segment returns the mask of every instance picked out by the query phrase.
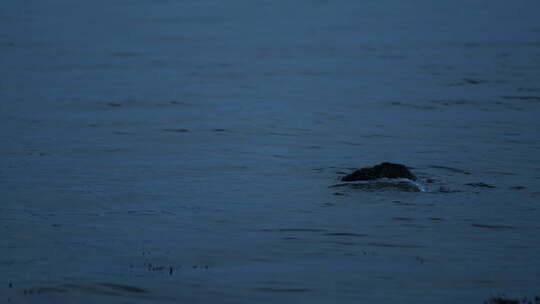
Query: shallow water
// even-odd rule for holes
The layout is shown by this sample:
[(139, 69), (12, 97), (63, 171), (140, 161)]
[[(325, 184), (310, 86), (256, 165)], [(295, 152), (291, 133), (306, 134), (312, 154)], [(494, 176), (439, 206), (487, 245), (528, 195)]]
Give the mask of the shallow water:
[[(540, 294), (540, 188), (540, 26), (538, 1), (458, 1), (437, 4), (430, 1), (189, 1), (95, 1), (86, 4), (67, 1), (8, 1), (0, 11), (0, 142), (0, 248), (0, 300), (18, 303), (179, 303), (373, 302), (384, 303), (479, 303), (497, 293), (519, 296)], [(332, 187), (344, 173), (384, 161), (406, 163), (420, 179), (427, 192), (379, 191)]]

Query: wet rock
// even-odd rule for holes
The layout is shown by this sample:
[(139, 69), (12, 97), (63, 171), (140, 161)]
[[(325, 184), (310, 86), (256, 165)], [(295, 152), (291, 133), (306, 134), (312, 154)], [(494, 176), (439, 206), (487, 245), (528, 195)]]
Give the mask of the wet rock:
[(363, 168), (357, 170), (352, 173), (345, 176), (340, 180), (348, 182), (355, 181), (368, 181), (377, 179), (382, 178), (406, 178), (412, 180), (416, 180), (416, 177), (405, 165), (386, 162), (380, 164), (373, 167)]

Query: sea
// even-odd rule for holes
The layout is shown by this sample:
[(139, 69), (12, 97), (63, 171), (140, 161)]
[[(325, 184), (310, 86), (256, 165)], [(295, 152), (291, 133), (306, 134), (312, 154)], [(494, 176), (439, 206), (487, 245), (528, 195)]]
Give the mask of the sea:
[[(0, 10), (0, 303), (485, 303), (498, 297), (534, 301), (540, 290), (540, 0), (458, 0), (454, 1), (402, 0), (108, 0), (83, 1), (3, 0)], [(384, 162), (404, 164), (417, 176), (418, 191), (406, 191), (400, 187), (354, 187), (342, 184), (342, 175)]]

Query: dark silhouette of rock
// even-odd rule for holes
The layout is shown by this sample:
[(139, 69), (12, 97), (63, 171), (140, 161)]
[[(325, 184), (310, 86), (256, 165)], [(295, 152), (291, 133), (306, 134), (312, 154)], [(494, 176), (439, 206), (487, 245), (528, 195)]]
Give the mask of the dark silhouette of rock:
[(381, 178), (406, 178), (412, 180), (416, 180), (416, 177), (405, 165), (386, 162), (380, 164), (373, 167), (363, 168), (357, 170), (352, 173), (345, 176), (340, 180), (348, 182), (353, 181), (366, 181), (373, 180)]

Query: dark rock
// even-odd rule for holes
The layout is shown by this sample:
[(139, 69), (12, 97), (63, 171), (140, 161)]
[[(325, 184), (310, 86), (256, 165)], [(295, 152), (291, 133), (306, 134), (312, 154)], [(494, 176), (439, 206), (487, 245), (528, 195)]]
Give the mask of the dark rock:
[(341, 180), (346, 182), (355, 181), (366, 181), (373, 180), (381, 178), (406, 178), (412, 180), (417, 180), (416, 176), (405, 166), (401, 164), (389, 163), (390, 162), (385, 162), (380, 164), (373, 167), (359, 169), (350, 174), (344, 176)]

